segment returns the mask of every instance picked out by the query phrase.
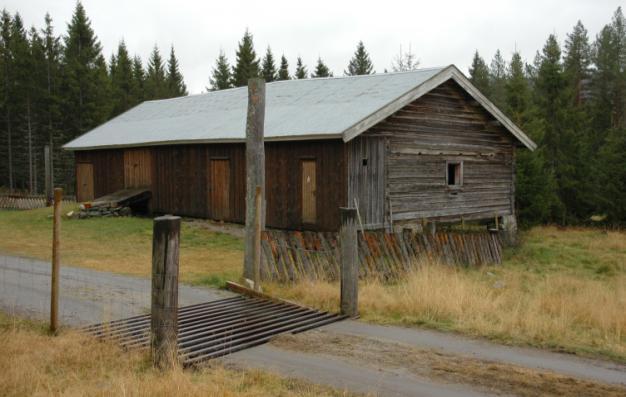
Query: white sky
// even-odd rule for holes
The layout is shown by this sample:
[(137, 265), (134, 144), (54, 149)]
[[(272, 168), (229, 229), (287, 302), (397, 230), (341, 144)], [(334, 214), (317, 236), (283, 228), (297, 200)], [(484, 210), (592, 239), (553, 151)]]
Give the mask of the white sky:
[[(177, 1), (153, 0), (83, 0), (83, 4), (101, 43), (107, 60), (123, 37), (131, 54), (139, 54), (145, 62), (153, 46), (158, 44), (164, 57), (168, 56), (170, 44), (174, 45), (190, 93), (201, 93), (208, 84), (210, 71), (221, 47), (233, 63), (236, 46), (247, 27), (253, 34), (257, 54), (262, 55), (269, 43), (277, 59), (283, 53), (288, 57), (292, 74), (299, 54), (311, 72), (319, 55), (336, 75), (342, 75), (358, 41), (363, 40), (378, 73), (390, 68), (391, 61), (401, 48), (406, 50), (410, 44), (422, 67), (447, 65), (453, 63), (466, 72), (476, 48), (489, 63), (497, 48), (501, 49), (506, 58), (517, 48), (525, 59), (532, 60), (535, 51), (541, 48), (550, 33), (556, 33), (561, 41), (580, 18), (593, 38), (611, 18), (621, 1), (603, 0), (448, 1), (444, 0), (428, 1), (328, 1), (324, 0), (302, 1), (181, 0)], [(57, 33), (64, 33), (75, 5), (75, 0), (4, 0), (4, 7), (12, 13), (19, 11), (27, 26), (42, 27), (45, 13), (51, 13)]]

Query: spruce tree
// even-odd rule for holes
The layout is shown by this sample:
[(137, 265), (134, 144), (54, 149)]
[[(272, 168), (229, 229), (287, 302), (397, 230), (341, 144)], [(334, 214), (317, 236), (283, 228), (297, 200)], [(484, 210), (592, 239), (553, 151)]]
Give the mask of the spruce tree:
[(113, 107), (112, 112), (112, 116), (117, 115), (127, 110), (135, 104), (132, 98), (133, 80), (132, 62), (130, 58), (124, 41), (122, 40), (118, 46), (117, 55), (114, 56), (115, 62), (110, 62)]
[(206, 89), (214, 91), (217, 90), (227, 89), (232, 87), (231, 81), (232, 81), (231, 69), (227, 59), (223, 51), (221, 51), (216, 61), (216, 64), (211, 73), (210, 82), (211, 87)]
[(0, 145), (0, 150), (7, 148), (1, 153), (6, 162), (6, 173), (2, 173), (6, 176), (5, 184), (9, 187), (9, 191), (12, 192), (15, 186), (13, 156), (14, 152), (13, 140), (14, 126), (13, 114), (14, 112), (12, 99), (14, 90), (13, 85), (14, 81), (13, 77), (14, 63), (11, 51), (11, 42), (12, 20), (11, 15), (4, 9), (0, 20), (1, 26), (0, 34), (1, 44), (0, 48), (2, 71), (2, 90), (3, 130), (3, 141), (6, 142), (6, 147), (4, 144)]
[(132, 107), (144, 101), (145, 72), (143, 66), (140, 56), (134, 56), (132, 62), (132, 77), (130, 91), (129, 106)]
[(9, 93), (11, 97), (11, 105), (13, 112), (12, 144), (14, 149), (13, 156), (13, 169), (16, 187), (23, 190), (30, 189), (33, 174), (32, 159), (32, 143), (33, 139), (32, 124), (33, 102), (32, 93), (33, 83), (29, 41), (20, 14), (15, 13), (11, 25), (9, 49), (11, 54), (13, 67), (12, 80)]
[(310, 76), (313, 78), (332, 77), (334, 75), (330, 71), (327, 65), (322, 61), (321, 57), (318, 57), (316, 67), (312, 75)]
[(490, 99), (497, 107), (503, 107), (505, 103), (506, 63), (499, 49), (498, 49), (495, 54), (490, 66), (489, 74), (490, 82)]
[[(523, 150), (516, 151), (516, 209), (520, 224), (528, 226), (549, 221), (550, 210), (555, 199), (554, 192), (555, 188), (552, 174), (546, 173), (544, 163), (544, 151), (540, 149), (534, 152)], [(515, 124), (521, 128), (535, 140), (539, 138), (540, 125), (536, 122), (537, 118), (533, 116), (530, 87), (524, 71), (525, 66), (520, 55), (517, 51), (512, 57), (508, 70), (505, 86), (506, 98), (506, 106), (503, 108)]]
[(355, 52), (352, 59), (349, 62), (348, 67), (344, 74), (349, 76), (360, 75), (373, 74), (373, 65), (369, 55), (362, 41), (359, 41)]
[(483, 58), (479, 54), (476, 50), (472, 62), (472, 63), (469, 69), (470, 79), (474, 86), (480, 90), (482, 94), (489, 98), (491, 94), (489, 69), (486, 64)]
[(263, 58), (262, 65), (262, 76), (266, 82), (271, 82), (277, 80), (277, 72), (273, 55), (269, 46), (268, 45), (265, 57)]
[(591, 54), (591, 47), (588, 36), (587, 31), (580, 20), (575, 25), (572, 33), (567, 34), (564, 47), (565, 51), (564, 66), (565, 76), (567, 80), (574, 99), (574, 106), (580, 106), (583, 102), (583, 94), (585, 89), (584, 85), (587, 84), (590, 76)]
[(173, 44), (171, 47), (170, 54), (167, 67), (166, 82), (168, 94), (168, 97), (177, 97), (184, 96), (188, 95), (187, 89), (182, 75), (179, 69), (178, 61), (175, 55)]
[(89, 19), (82, 4), (78, 2), (75, 9), (64, 40), (65, 44), (63, 59), (63, 84), (62, 88), (65, 137), (67, 141), (95, 127), (105, 121), (109, 114), (107, 77), (106, 64), (101, 52), (101, 46), (93, 30)]
[(45, 116), (44, 123), (46, 127), (46, 139), (52, 154), (51, 161), (53, 184), (54, 184), (55, 175), (62, 175), (62, 163), (57, 161), (60, 157), (62, 152), (61, 147), (64, 142), (61, 126), (61, 95), (60, 91), (61, 79), (61, 56), (63, 51), (61, 42), (59, 37), (55, 35), (51, 16), (46, 13), (45, 20), (45, 26), (42, 32), (44, 45), (45, 61), (45, 84), (44, 97), (42, 106)]
[(246, 30), (242, 39), (239, 43), (237, 52), (236, 53), (236, 59), (232, 74), (232, 85), (236, 87), (247, 86), (249, 78), (258, 77), (260, 73), (259, 64), (253, 44), (253, 35), (247, 30)]
[(300, 56), (299, 58), (298, 56), (296, 66), (296, 70), (294, 75), (296, 79), (304, 79), (308, 78), (308, 72), (306, 67), (303, 63), (303, 62)]
[(146, 77), (144, 86), (145, 100), (163, 99), (169, 97), (169, 94), (166, 79), (166, 73), (160, 53), (156, 45), (155, 45), (149, 59), (147, 69)]
[(554, 175), (556, 181), (558, 200), (552, 210), (553, 220), (562, 223), (569, 223), (572, 219), (566, 205), (576, 198), (575, 186), (568, 172), (572, 162), (571, 155), (577, 150), (571, 145), (575, 144), (574, 139), (570, 132), (568, 108), (567, 85), (561, 59), (561, 50), (555, 35), (550, 35), (543, 49), (535, 86), (535, 100), (538, 116), (542, 120), (543, 130), (543, 135), (540, 142), (546, 153), (546, 161), (547, 171)]
[(277, 80), (289, 80), (290, 78), (289, 70), (289, 66), (287, 58), (282, 54), (281, 59), (280, 66), (278, 72)]

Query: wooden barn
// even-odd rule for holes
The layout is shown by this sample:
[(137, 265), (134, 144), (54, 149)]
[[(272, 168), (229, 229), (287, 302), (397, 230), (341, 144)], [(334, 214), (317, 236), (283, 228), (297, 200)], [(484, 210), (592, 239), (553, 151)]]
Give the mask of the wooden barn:
[[(402, 227), (424, 221), (449, 222), (514, 215), (515, 153), (517, 148), (535, 149), (535, 145), (521, 130), (475, 88), (454, 65), (407, 72), (333, 78), (280, 81), (267, 84), (265, 127), (267, 226), (275, 228), (333, 231), (339, 227), (339, 207), (356, 205), (366, 228), (374, 229)], [(166, 100), (147, 101), (68, 143), (64, 148), (75, 152), (77, 199), (87, 201), (125, 188), (144, 187), (152, 191), (151, 211), (243, 223), (245, 214), (245, 135), (247, 88), (243, 87)]]

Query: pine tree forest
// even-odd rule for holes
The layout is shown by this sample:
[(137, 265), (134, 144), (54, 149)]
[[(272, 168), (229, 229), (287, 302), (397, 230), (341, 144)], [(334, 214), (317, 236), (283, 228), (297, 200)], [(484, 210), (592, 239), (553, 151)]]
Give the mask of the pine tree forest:
[[(600, 32), (589, 33), (580, 20), (564, 38), (550, 34), (535, 54), (508, 53), (499, 50), (486, 59), (476, 50), (468, 71), (473, 84), (503, 111), (539, 145), (537, 151), (517, 150), (516, 203), (520, 223), (526, 226), (540, 223), (626, 225), (626, 19), (619, 7)], [(18, 12), (14, 16), (4, 10), (0, 16), (0, 190), (36, 194), (44, 189), (43, 147), (49, 144), (53, 149), (54, 183), (72, 193), (74, 189), (73, 155), (62, 150), (63, 144), (146, 100), (176, 97), (188, 94), (173, 45), (164, 54), (156, 45), (147, 60), (134, 56), (123, 40), (107, 60), (85, 10), (79, 1), (64, 33), (59, 33), (50, 15), (43, 17), (43, 28), (26, 28)], [(288, 56), (276, 57), (269, 46), (257, 57), (252, 32), (246, 31), (238, 45), (232, 65), (224, 52), (220, 52), (210, 73), (208, 91), (244, 86), (250, 77), (262, 77), (267, 81), (327, 77), (334, 74), (319, 56), (310, 74), (299, 55), (295, 60), (296, 68), (290, 73)], [(375, 74), (372, 60), (363, 43), (359, 42), (353, 52), (346, 48), (346, 75)], [(411, 58), (412, 66), (421, 61)]]

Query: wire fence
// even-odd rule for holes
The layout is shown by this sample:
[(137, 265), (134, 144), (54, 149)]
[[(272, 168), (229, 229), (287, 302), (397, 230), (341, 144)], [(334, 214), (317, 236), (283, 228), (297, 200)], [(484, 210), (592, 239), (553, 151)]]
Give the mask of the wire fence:
[[(46, 207), (47, 203), (47, 198), (43, 195), (0, 195), (0, 209), (27, 210)], [(71, 196), (66, 196), (63, 200), (63, 204), (72, 204), (76, 202), (75, 197)]]

